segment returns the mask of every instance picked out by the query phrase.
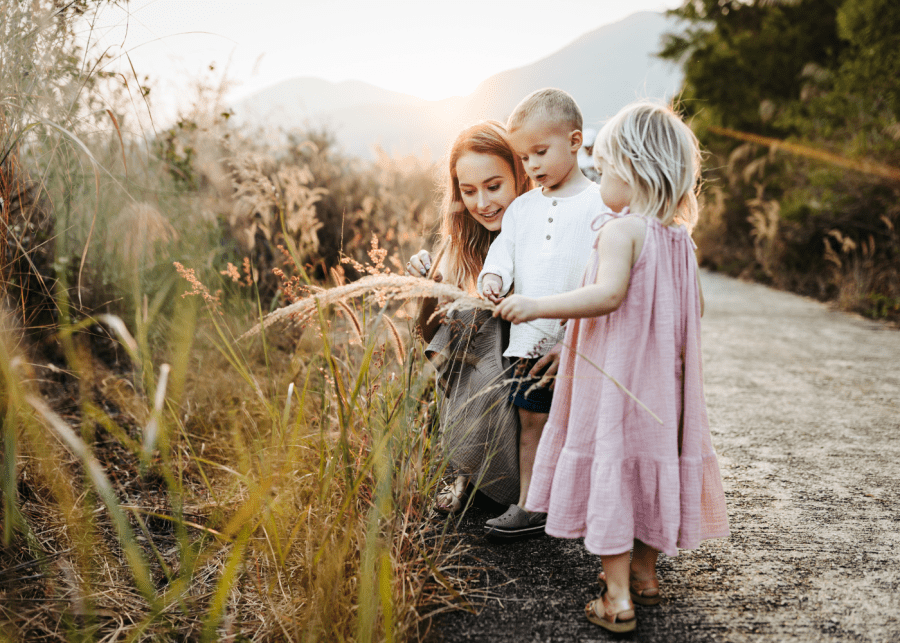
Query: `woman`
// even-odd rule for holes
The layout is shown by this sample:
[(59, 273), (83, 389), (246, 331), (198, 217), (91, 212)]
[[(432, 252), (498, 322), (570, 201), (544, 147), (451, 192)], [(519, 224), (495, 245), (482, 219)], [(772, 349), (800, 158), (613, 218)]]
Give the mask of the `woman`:
[[(519, 427), (516, 410), (507, 402), (508, 387), (502, 383), (510, 363), (501, 355), (508, 342), (508, 324), (492, 317), (489, 311), (466, 311), (441, 319), (434, 313), (439, 303), (434, 299), (425, 299), (420, 310), (418, 327), (425, 341), (430, 342), (425, 352), (438, 370), (443, 391), (441, 423), (449, 470), (457, 475), (455, 480), (438, 494), (435, 509), (443, 513), (454, 513), (462, 507), (470, 484), (501, 504), (514, 504), (521, 495), (519, 476)], [(450, 149), (440, 217), (440, 238), (434, 260), (428, 251), (422, 250), (411, 258), (407, 265), (408, 273), (451, 283), (474, 293), (476, 281), (491, 242), (499, 232), (506, 208), (516, 197), (530, 189), (531, 183), (518, 156), (511, 150), (503, 126), (493, 121), (485, 121), (460, 132)], [(558, 355), (547, 355), (532, 369), (535, 373), (550, 364), (545, 376), (549, 379), (558, 367)]]

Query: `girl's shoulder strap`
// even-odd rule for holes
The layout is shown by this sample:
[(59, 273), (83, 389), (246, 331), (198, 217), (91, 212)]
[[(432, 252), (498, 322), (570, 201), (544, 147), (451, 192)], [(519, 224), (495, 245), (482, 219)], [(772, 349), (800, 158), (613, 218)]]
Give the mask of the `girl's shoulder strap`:
[(601, 213), (594, 218), (591, 226), (593, 231), (598, 231), (605, 225), (611, 221), (616, 220), (620, 220), (625, 218), (636, 217), (646, 218), (642, 214), (631, 212), (627, 207), (618, 213), (611, 211)]
[(626, 209), (619, 213), (612, 213), (612, 216), (608, 215), (600, 215), (594, 220), (595, 226), (592, 228), (598, 232), (594, 240), (593, 247), (598, 250), (600, 235), (602, 230), (605, 226), (614, 222), (617, 227), (621, 225), (630, 226), (626, 221), (637, 221), (642, 224), (641, 230), (633, 229), (633, 234), (640, 234), (640, 246), (643, 247), (646, 241), (647, 231), (650, 226), (649, 222), (650, 218), (638, 213), (632, 213)]

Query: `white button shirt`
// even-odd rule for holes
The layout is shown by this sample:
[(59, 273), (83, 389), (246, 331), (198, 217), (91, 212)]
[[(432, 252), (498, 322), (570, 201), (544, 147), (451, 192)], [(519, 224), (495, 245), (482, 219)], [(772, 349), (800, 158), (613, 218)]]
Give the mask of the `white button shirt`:
[[(502, 278), (501, 294), (506, 294), (514, 284), (516, 293), (531, 297), (539, 297), (567, 292), (579, 287), (597, 234), (593, 221), (601, 216), (597, 223), (609, 217), (612, 211), (605, 205), (600, 195), (599, 185), (593, 184), (577, 195), (566, 197), (546, 197), (538, 187), (515, 199), (508, 207), (502, 221), (501, 232), (491, 245), (478, 280), (479, 293), (484, 275), (491, 273)], [(511, 327), (509, 346), (503, 355), (510, 357), (531, 357), (545, 354), (564, 337), (565, 331), (559, 320), (538, 319)]]

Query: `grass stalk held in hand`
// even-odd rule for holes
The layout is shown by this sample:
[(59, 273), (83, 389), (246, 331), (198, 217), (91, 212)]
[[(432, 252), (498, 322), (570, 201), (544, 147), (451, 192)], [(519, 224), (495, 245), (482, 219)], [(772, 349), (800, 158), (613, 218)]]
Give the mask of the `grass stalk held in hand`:
[(423, 278), (387, 274), (389, 275), (370, 275), (348, 284), (318, 291), (314, 294), (284, 307), (278, 309), (266, 316), (262, 323), (250, 329), (240, 339), (254, 336), (263, 329), (277, 323), (305, 321), (313, 315), (317, 306), (323, 307), (372, 294), (380, 301), (397, 301), (429, 297), (434, 297), (448, 300), (448, 304), (441, 308), (441, 312), (447, 313), (457, 310), (474, 308), (479, 309), (494, 310), (494, 305), (486, 300), (472, 295), (455, 286), (436, 282)]

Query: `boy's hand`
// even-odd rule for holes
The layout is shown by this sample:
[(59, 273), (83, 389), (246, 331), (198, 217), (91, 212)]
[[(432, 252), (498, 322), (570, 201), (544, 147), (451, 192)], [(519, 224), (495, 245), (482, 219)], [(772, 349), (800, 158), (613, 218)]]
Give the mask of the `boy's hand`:
[(499, 276), (489, 273), (482, 278), (482, 295), (496, 305), (505, 299), (499, 294), (502, 287), (502, 281)]
[(494, 312), (494, 317), (499, 316), (508, 321), (517, 324), (535, 319), (539, 317), (537, 299), (527, 297), (520, 295), (513, 295), (499, 303), (498, 307)]
[(536, 378), (546, 366), (546, 370), (538, 383), (538, 387), (547, 387), (552, 391), (555, 383), (555, 377), (558, 372), (563, 344), (559, 342), (550, 351), (539, 359), (537, 361), (529, 373), (529, 377)]

